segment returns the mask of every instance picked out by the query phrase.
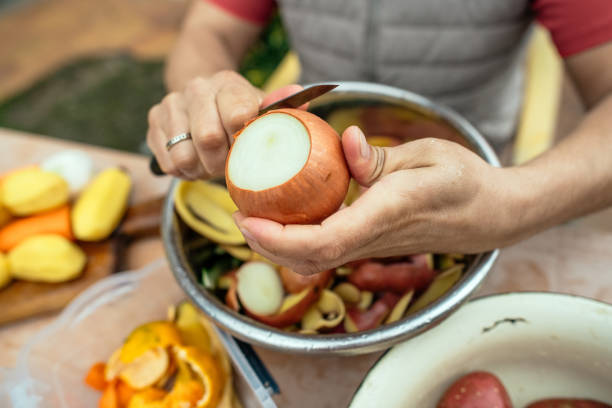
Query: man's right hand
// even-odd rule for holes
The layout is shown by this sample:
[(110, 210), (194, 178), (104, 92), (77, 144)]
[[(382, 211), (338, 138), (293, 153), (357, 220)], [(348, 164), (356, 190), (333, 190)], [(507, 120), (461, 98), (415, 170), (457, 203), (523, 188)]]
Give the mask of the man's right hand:
[[(232, 142), (232, 135), (237, 131), (250, 119), (256, 116), (263, 100), (263, 92), (250, 84), (245, 78), (233, 71), (221, 71), (209, 78), (195, 78), (188, 83), (182, 92), (174, 92), (167, 95), (161, 102), (150, 109), (148, 116), (149, 128), (147, 134), (147, 144), (155, 155), (163, 171), (167, 174), (186, 179), (205, 179), (222, 176), (224, 172), (226, 157)], [(172, 138), (182, 133), (191, 133), (192, 139), (179, 142), (167, 150), (166, 143)]]

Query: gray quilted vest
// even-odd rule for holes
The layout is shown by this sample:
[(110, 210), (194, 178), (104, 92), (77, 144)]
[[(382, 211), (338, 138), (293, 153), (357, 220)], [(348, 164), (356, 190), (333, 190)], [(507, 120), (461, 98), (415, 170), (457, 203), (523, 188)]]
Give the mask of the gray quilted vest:
[(515, 129), (522, 95), (523, 61), (526, 40), (532, 18), (529, 13), (529, 0), (277, 0), (293, 48), (299, 56), (302, 68), (301, 83), (344, 80), (377, 82), (402, 88), (427, 96), (456, 110), (466, 117), (498, 148), (511, 138)]

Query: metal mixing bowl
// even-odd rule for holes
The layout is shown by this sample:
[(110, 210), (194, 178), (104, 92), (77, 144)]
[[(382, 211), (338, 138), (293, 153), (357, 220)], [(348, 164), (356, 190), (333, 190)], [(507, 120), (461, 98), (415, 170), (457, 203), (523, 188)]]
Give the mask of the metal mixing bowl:
[[(498, 250), (469, 257), (468, 265), (461, 279), (442, 297), (422, 310), (395, 323), (381, 326), (373, 330), (349, 334), (305, 335), (277, 330), (231, 310), (198, 283), (197, 275), (187, 261), (184, 245), (184, 232), (186, 228), (175, 213), (172, 200), (178, 181), (174, 180), (171, 186), (163, 209), (162, 234), (167, 256), (174, 274), (179, 284), (198, 307), (219, 325), (236, 337), (249, 343), (285, 352), (354, 354), (372, 352), (387, 348), (403, 340), (413, 337), (438, 324), (469, 298), (486, 276), (498, 255)], [(471, 149), (492, 165), (499, 166), (499, 162), (494, 152), (477, 130), (458, 114), (423, 97), (397, 88), (375, 84), (356, 82), (343, 82), (333, 91), (311, 102), (309, 109), (342, 130), (347, 124), (358, 124), (363, 127), (368, 135), (372, 134), (410, 139), (417, 137), (432, 136), (453, 140)]]

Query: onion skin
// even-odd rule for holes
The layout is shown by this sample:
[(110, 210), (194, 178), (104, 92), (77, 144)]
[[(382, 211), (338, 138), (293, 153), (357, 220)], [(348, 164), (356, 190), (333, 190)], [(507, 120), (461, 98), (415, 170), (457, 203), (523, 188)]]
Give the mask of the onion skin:
[(236, 312), (240, 312), (240, 304), (238, 300), (237, 291), (237, 281), (236, 270), (235, 270), (228, 273), (228, 276), (231, 280), (231, 284), (227, 292), (225, 297), (225, 301), (226, 305)]
[(256, 191), (240, 188), (234, 185), (229, 176), (228, 165), (234, 144), (230, 150), (226, 164), (226, 183), (231, 197), (242, 213), (247, 216), (265, 218), (284, 224), (317, 224), (336, 211), (342, 203), (348, 190), (350, 178), (339, 135), (329, 124), (314, 114), (296, 109), (279, 109), (270, 111), (248, 122), (234, 137), (238, 138), (244, 129), (255, 120), (267, 115), (282, 113), (290, 115), (300, 121), (306, 128), (310, 138), (310, 150), (306, 163), (298, 173), (284, 183), (264, 190)]
[(318, 299), (321, 291), (317, 288), (313, 286), (303, 298), (296, 304), (287, 310), (276, 314), (267, 316), (259, 315), (251, 312), (245, 308), (246, 313), (252, 318), (270, 326), (278, 328), (287, 327), (300, 321), (310, 306), (315, 303)]

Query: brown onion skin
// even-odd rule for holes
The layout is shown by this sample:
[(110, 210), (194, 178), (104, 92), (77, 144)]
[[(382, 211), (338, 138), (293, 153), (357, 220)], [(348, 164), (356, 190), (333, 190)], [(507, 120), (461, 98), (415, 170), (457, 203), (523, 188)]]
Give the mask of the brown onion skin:
[(299, 120), (308, 131), (311, 148), (305, 165), (294, 177), (280, 185), (258, 191), (239, 188), (232, 183), (229, 177), (228, 166), (233, 147), (230, 151), (226, 163), (226, 183), (231, 197), (242, 213), (247, 216), (265, 218), (284, 224), (317, 224), (336, 211), (342, 203), (348, 190), (350, 176), (344, 155), (339, 135), (329, 124), (314, 114), (299, 109), (276, 109), (268, 112), (248, 122), (234, 137), (238, 138), (244, 129), (253, 121), (267, 115), (281, 113), (288, 114)]
[(300, 302), (296, 304), (289, 309), (283, 312), (268, 316), (258, 315), (251, 312), (245, 307), (246, 314), (252, 318), (273, 327), (280, 328), (287, 327), (300, 321), (310, 306), (318, 300), (321, 292), (316, 286), (313, 286)]

